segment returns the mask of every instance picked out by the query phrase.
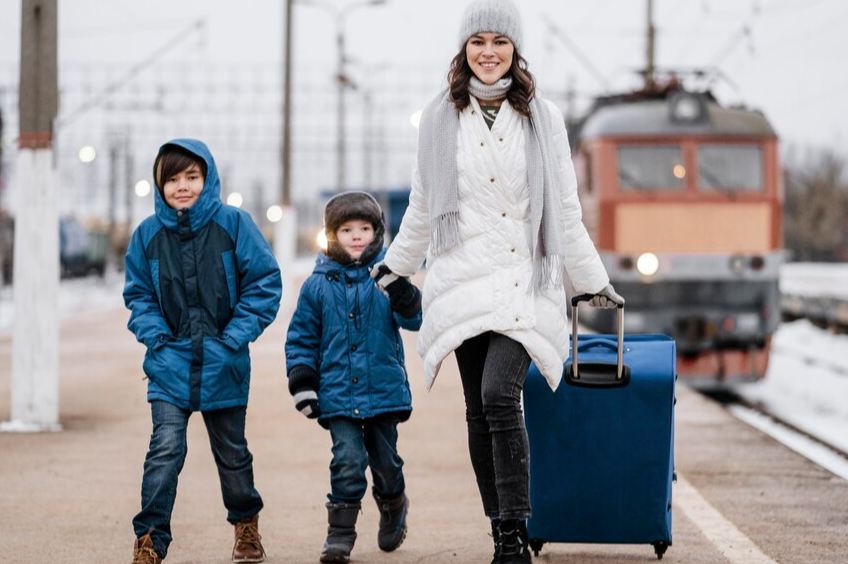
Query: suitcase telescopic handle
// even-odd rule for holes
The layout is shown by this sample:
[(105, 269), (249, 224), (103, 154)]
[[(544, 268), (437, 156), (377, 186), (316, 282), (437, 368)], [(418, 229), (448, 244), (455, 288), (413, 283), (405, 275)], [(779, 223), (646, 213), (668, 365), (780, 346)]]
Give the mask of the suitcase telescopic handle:
[[(592, 300), (595, 296), (594, 294), (581, 294), (571, 298), (572, 312), (572, 356), (573, 380), (580, 380), (578, 360), (578, 307), (579, 303)], [(618, 319), (617, 338), (617, 358), (616, 381), (621, 381), (624, 377), (623, 352), (624, 350), (624, 324), (623, 320), (624, 308), (624, 304), (617, 304), (617, 315)]]

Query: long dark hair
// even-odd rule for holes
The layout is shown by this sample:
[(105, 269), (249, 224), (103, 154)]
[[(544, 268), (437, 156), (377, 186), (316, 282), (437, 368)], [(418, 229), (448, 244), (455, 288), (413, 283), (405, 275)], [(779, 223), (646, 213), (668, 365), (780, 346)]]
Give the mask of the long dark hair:
[[(530, 117), (530, 103), (535, 94), (535, 79), (528, 69), (528, 63), (515, 49), (513, 55), (511, 67), (507, 73), (514, 80), (506, 97), (512, 108), (525, 117)], [(452, 61), (448, 75), (448, 79), (451, 97), (458, 111), (464, 110), (470, 103), (468, 88), (469, 82), (474, 74), (467, 61), (466, 47), (464, 44)]]

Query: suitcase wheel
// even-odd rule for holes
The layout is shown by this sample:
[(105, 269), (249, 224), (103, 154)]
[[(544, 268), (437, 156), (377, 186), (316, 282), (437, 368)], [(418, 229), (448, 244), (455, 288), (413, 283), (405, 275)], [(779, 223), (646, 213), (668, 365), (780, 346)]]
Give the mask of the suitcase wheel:
[(654, 550), (658, 560), (662, 559), (664, 554), (667, 550), (669, 546), (669, 543), (662, 541), (653, 543)]
[(538, 557), (541, 550), (546, 541), (536, 538), (529, 538), (529, 546), (533, 552), (534, 556)]

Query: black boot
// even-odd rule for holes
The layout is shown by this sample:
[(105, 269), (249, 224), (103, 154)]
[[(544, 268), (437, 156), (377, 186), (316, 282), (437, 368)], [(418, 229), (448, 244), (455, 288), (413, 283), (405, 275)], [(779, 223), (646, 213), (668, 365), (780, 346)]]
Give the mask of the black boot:
[(391, 552), (398, 548), (403, 542), (407, 533), (406, 519), (409, 505), (409, 501), (404, 493), (393, 499), (381, 499), (374, 490), (373, 495), (381, 514), (378, 535), (378, 545), (380, 549), (386, 552)]
[(359, 512), (361, 508), (361, 503), (352, 504), (327, 502), (326, 506), (328, 510), (328, 534), (320, 559), (321, 563), (348, 563), (357, 536), (355, 526)]
[(502, 520), (500, 527), (500, 564), (527, 564), (531, 563), (531, 557), (529, 549), (529, 538), (525, 521), (512, 519), (510, 520)]
[(492, 519), (491, 522), (492, 531), (491, 535), (493, 539), (494, 545), (494, 551), (493, 558), (490, 564), (500, 564), (500, 531), (501, 519)]

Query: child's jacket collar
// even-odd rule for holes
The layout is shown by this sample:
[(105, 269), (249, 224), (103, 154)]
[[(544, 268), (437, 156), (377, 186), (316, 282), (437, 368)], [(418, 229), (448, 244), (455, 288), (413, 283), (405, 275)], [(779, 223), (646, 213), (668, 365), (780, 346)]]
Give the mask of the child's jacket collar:
[(348, 265), (343, 265), (332, 259), (321, 250), (316, 257), (316, 264), (313, 272), (319, 274), (344, 276), (347, 280), (358, 281), (370, 276), (370, 270), (373, 265), (382, 260), (387, 250), (384, 247), (373, 260), (364, 265), (356, 263), (352, 263)]
[(196, 231), (206, 225), (223, 204), (220, 197), (220, 181), (215, 162), (208, 148), (203, 142), (193, 139), (173, 139), (160, 147), (160, 154), (167, 146), (177, 146), (190, 152), (205, 161), (207, 170), (203, 189), (197, 201), (192, 207), (178, 215), (179, 211), (172, 208), (166, 203), (159, 189), (154, 191), (155, 205), (155, 215), (168, 229), (179, 230), (179, 220), (187, 214), (190, 221), (190, 230)]

